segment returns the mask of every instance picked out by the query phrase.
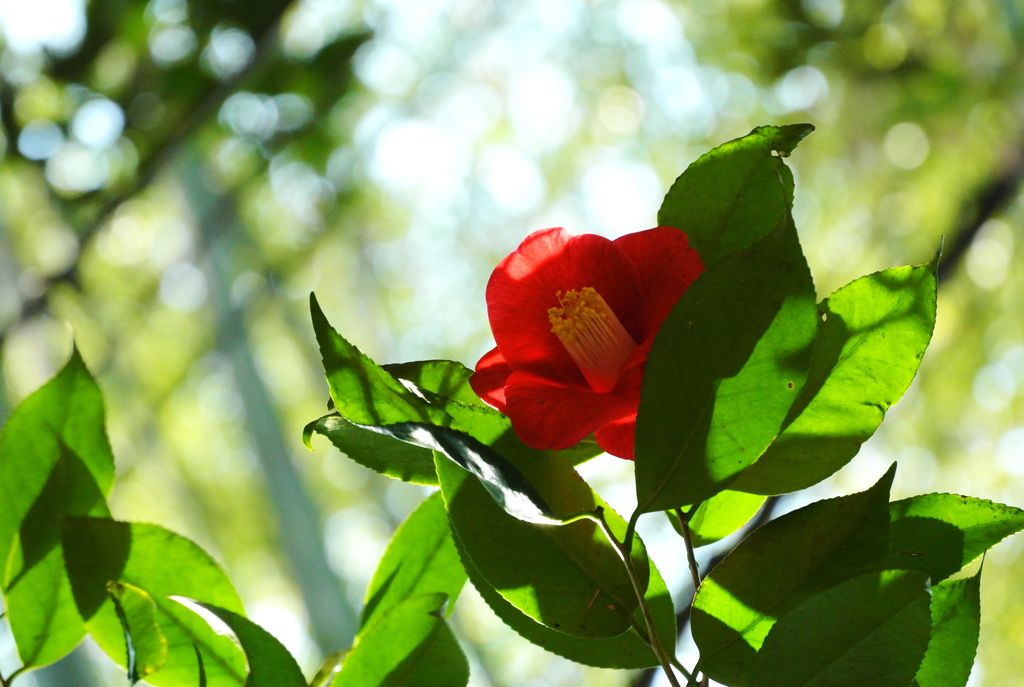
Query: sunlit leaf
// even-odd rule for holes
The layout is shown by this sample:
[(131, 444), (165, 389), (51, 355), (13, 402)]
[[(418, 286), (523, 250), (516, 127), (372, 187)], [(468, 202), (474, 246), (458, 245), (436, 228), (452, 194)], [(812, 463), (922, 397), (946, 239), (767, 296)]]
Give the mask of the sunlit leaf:
[(344, 659), (347, 654), (347, 650), (340, 650), (329, 655), (324, 661), (320, 668), (309, 683), (309, 687), (329, 687), (333, 684), (336, 677), (341, 670), (342, 664)]
[(858, 575), (881, 570), (886, 558), (889, 526), (888, 493), (894, 474), (894, 465), (879, 482), (867, 491), (847, 496), (816, 502), (771, 521), (750, 535), (715, 568), (704, 581), (694, 600), (692, 616), (692, 634), (701, 652), (701, 667), (712, 679), (737, 687), (746, 686), (758, 652), (774, 623), (788, 611), (816, 593)]
[[(627, 631), (638, 602), (620, 557), (596, 524), (586, 519), (564, 526), (538, 525), (515, 519), (497, 507), (479, 482), (467, 473), (439, 456), (436, 463), (447, 510), (460, 545), (487, 582), (511, 604), (535, 620), (560, 631), (584, 637), (609, 637)], [(557, 515), (564, 518), (603, 507), (609, 523), (618, 538), (624, 537), (626, 526), (580, 478), (565, 459), (525, 454), (517, 465), (540, 490)], [(633, 542), (632, 557), (646, 587), (650, 565), (638, 537)]]
[[(766, 500), (764, 496), (726, 490), (701, 503), (689, 522), (692, 545), (696, 548), (716, 542), (730, 535), (749, 521), (758, 511)], [(679, 525), (676, 517), (670, 513), (669, 521), (679, 533)]]
[(784, 429), (761, 458), (730, 486), (735, 489), (765, 494), (780, 494), (805, 488), (829, 476), (853, 458), (862, 443), (874, 433), (889, 407), (898, 401), (913, 380), (931, 336), (935, 320), (937, 259), (928, 265), (889, 269), (860, 278), (838, 290), (819, 305), (820, 319), (807, 382), (788, 417)]
[(869, 685), (881, 687), (905, 687), (913, 678), (924, 655), (930, 631), (929, 600), (926, 575), (912, 571), (882, 571), (858, 576), (808, 598), (782, 616), (769, 633), (759, 653), (749, 681), (750, 687), (821, 687), (841, 685)]
[(140, 588), (125, 583), (111, 582), (108, 586), (108, 592), (112, 599), (116, 613), (122, 625), (126, 646), (127, 670), (132, 684), (163, 667), (167, 657), (167, 641), (160, 628), (156, 618), (157, 608), (152, 596)]
[(913, 687), (964, 687), (967, 683), (971, 673), (978, 644), (981, 618), (980, 599), (980, 584), (981, 570), (972, 577), (953, 580), (945, 580), (931, 587), (931, 614), (932, 632), (924, 658), (917, 673)]
[(42, 666), (60, 659), (77, 645), (87, 631), (74, 605), (60, 541), (62, 517), (72, 515), (109, 516), (105, 500), (113, 478), (113, 459), (105, 432), (103, 398), (76, 348), (64, 369), (16, 408), (0, 434), (0, 545), (3, 575), (1, 581), (10, 628), (25, 668)]
[(636, 485), (639, 508), (643, 513), (695, 504), (723, 490), (735, 476), (757, 459), (777, 434), (805, 379), (816, 325), (813, 284), (788, 212), (778, 227), (747, 250), (731, 255), (701, 275), (675, 306), (657, 335), (646, 364), (636, 431)]
[(208, 613), (213, 615), (227, 626), (245, 653), (247, 661), (248, 676), (245, 683), (246, 687), (306, 687), (306, 682), (298, 665), (288, 651), (274, 636), (252, 621), (240, 615), (214, 605), (176, 596), (174, 599), (192, 611), (206, 611), (200, 617)]
[(1024, 529), (1024, 510), (978, 498), (951, 494), (932, 493), (912, 497), (890, 504), (891, 526), (891, 542), (887, 567), (917, 570), (928, 573), (935, 582), (955, 573), (1006, 537)]
[(752, 244), (773, 229), (791, 209), (793, 200), (793, 175), (780, 158), (789, 154), (803, 138), (813, 131), (813, 126), (805, 123), (779, 127), (765, 126), (756, 128), (748, 135), (716, 147), (692, 163), (674, 183), (666, 196), (658, 214), (658, 225), (675, 227), (684, 231), (706, 267), (710, 268), (728, 255)]
[(196, 544), (159, 526), (92, 518), (70, 518), (65, 521), (63, 536), (66, 563), (76, 604), (89, 632), (101, 648), (121, 666), (125, 663), (126, 651), (123, 630), (106, 588), (109, 581), (128, 584), (149, 593), (157, 607), (156, 621), (167, 641), (167, 661), (162, 669), (146, 677), (146, 681), (158, 687), (193, 687), (196, 683), (196, 650), (200, 652), (207, 683), (211, 687), (245, 685), (245, 657), (230, 639), (217, 633), (202, 619), (168, 597), (176, 595), (200, 600), (242, 614), (241, 602), (223, 570)]
[(404, 599), (420, 594), (440, 592), (445, 593), (451, 609), (466, 580), (466, 574), (456, 549), (441, 493), (436, 491), (422, 503), (397, 530), (379, 563), (369, 586), (360, 623), (361, 627), (368, 625), (376, 617)]
[(399, 602), (377, 617), (368, 625), (351, 651), (346, 655), (340, 672), (333, 683), (334, 687), (459, 687), (468, 683), (469, 673), (467, 660), (442, 615), (446, 597), (442, 593), (414, 596)]

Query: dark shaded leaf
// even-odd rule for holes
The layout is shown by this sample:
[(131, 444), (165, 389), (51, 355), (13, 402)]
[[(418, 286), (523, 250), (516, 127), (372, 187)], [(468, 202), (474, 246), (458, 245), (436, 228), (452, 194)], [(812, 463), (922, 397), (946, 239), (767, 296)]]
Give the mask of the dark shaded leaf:
[(780, 618), (766, 638), (757, 658), (749, 683), (751, 687), (836, 687), (840, 685), (869, 685), (881, 687), (905, 687), (913, 678), (924, 655), (930, 631), (929, 602), (926, 575), (912, 571), (887, 571), (858, 576), (808, 598)]
[(735, 687), (746, 685), (762, 644), (775, 622), (788, 611), (820, 591), (867, 572), (877, 572), (883, 568), (888, 548), (888, 494), (895, 470), (895, 464), (876, 485), (864, 492), (814, 503), (782, 516), (758, 529), (737, 546), (705, 579), (694, 600), (692, 616), (692, 634), (701, 652), (701, 668), (713, 679)]

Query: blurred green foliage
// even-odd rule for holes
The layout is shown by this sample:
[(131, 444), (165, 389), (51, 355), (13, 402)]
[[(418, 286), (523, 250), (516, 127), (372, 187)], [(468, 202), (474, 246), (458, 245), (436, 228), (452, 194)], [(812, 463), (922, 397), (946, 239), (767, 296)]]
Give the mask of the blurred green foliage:
[[(612, 236), (653, 226), (659, 202), (673, 179), (704, 150), (765, 123), (813, 122), (818, 130), (794, 158), (796, 223), (821, 297), (867, 271), (928, 260), (945, 236), (935, 337), (914, 386), (856, 460), (828, 484), (833, 491), (865, 489), (893, 458), (901, 461), (893, 497), (928, 491), (970, 492), (1013, 505), (1024, 504), (1024, 276), (1021, 272), (1024, 152), (1024, 5), (1020, 0), (785, 1), (678, 2), (639, 0), (503, 3), (484, 0), (285, 2), (72, 1), (5, 4), (0, 75), (0, 418), (64, 364), (74, 339), (104, 390), (118, 475), (110, 501), (116, 517), (158, 523), (199, 541), (227, 567), (252, 617), (283, 639), (307, 671), (352, 636), (358, 604), (389, 533), (422, 497), (421, 490), (362, 470), (320, 440), (311, 454), (301, 446), (301, 426), (324, 411), (327, 392), (305, 307), (314, 288), (328, 317), (376, 361), (452, 357), (472, 365), (489, 344), (482, 289), (493, 265), (532, 230), (554, 225)], [(977, 684), (1005, 685), (1024, 673), (1023, 589), (1008, 572), (1024, 563), (1022, 544), (1011, 539), (987, 559)], [(455, 614), (479, 684), (573, 684), (583, 672), (503, 633), (467, 600)], [(61, 664), (38, 673), (37, 685), (61, 685)], [(100, 659), (94, 685), (121, 684)], [(608, 684), (617, 677), (590, 670), (586, 684)], [(659, 561), (667, 580), (683, 578)]]

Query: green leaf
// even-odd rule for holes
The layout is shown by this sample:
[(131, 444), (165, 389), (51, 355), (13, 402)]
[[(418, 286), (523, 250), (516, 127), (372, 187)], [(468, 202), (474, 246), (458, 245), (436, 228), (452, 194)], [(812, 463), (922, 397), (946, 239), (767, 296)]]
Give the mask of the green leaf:
[(974, 662), (980, 631), (980, 584), (981, 570), (975, 576), (954, 580), (945, 580), (932, 587), (931, 612), (932, 631), (924, 659), (917, 673), (913, 687), (963, 687), (967, 684)]
[(414, 445), (380, 432), (352, 424), (335, 411), (308, 424), (304, 430), (304, 443), (311, 448), (310, 439), (314, 432), (328, 438), (333, 445), (354, 461), (372, 470), (403, 481), (422, 485), (437, 486), (437, 479), (433, 461), (433, 451)]
[(890, 553), (886, 567), (917, 570), (927, 573), (936, 582), (954, 574), (1004, 538), (1024, 529), (1024, 510), (978, 498), (959, 495), (932, 493), (890, 503), (891, 529)]
[[(456, 540), (467, 572), (477, 591), (495, 614), (508, 626), (530, 642), (560, 656), (581, 664), (603, 668), (634, 669), (655, 667), (659, 662), (646, 639), (634, 629), (612, 637), (579, 637), (561, 632), (537, 622), (517, 609), (495, 590), (477, 569), (460, 543)], [(650, 562), (650, 579), (645, 596), (659, 636), (664, 647), (673, 647), (677, 641), (675, 612), (669, 592), (657, 568)], [(639, 606), (634, 614), (634, 627), (647, 628)]]
[(100, 390), (91, 376), (78, 351), (74, 349), (68, 363), (55, 377), (29, 396), (12, 412), (0, 434), (0, 502), (5, 505), (0, 511), (0, 551), (5, 558), (24, 520), (51, 478), (55, 465), (68, 453), (75, 455), (96, 484), (95, 489), (104, 497), (109, 493), (114, 475), (113, 457), (105, 432), (103, 399)]
[(246, 687), (306, 687), (306, 682), (296, 661), (283, 645), (272, 635), (260, 626), (245, 617), (214, 605), (183, 597), (175, 596), (175, 600), (205, 619), (207, 614), (212, 614), (227, 626), (245, 653), (248, 664), (248, 677), (245, 683)]
[(110, 582), (108, 586), (108, 593), (112, 600), (123, 630), (126, 646), (127, 670), (132, 684), (159, 670), (165, 664), (167, 657), (167, 641), (157, 622), (157, 607), (151, 595), (139, 588), (126, 583)]
[(723, 258), (752, 244), (773, 229), (791, 209), (793, 200), (793, 175), (781, 158), (790, 154), (797, 144), (814, 129), (810, 124), (798, 124), (779, 127), (765, 126), (754, 129), (749, 135), (720, 145), (693, 162), (672, 185), (658, 213), (658, 225), (675, 227), (685, 232), (707, 268), (711, 268)]
[(13, 413), (0, 436), (0, 512), (0, 540), (3, 577), (0, 581), (13, 634), (22, 663), (27, 669), (52, 663), (70, 652), (85, 635), (85, 627), (75, 607), (65, 569), (60, 537), (62, 517), (69, 515), (109, 516), (105, 500), (113, 478), (113, 459), (105, 433), (102, 394), (76, 350), (62, 371), (26, 399)]
[(367, 626), (375, 618), (406, 598), (420, 594), (440, 592), (445, 593), (452, 608), (467, 578), (454, 542), (441, 493), (436, 491), (415, 510), (395, 533), (376, 570), (369, 586), (360, 623), (361, 628)]
[(446, 598), (443, 593), (414, 596), (399, 602), (373, 620), (361, 634), (355, 645), (345, 658), (341, 670), (333, 684), (337, 687), (459, 687), (468, 684), (469, 670), (465, 656), (442, 616)]
[[(733, 533), (749, 521), (758, 511), (766, 500), (764, 496), (726, 490), (701, 503), (689, 522), (692, 543), (695, 548), (717, 542)], [(669, 514), (669, 521), (679, 534), (678, 522), (674, 514)]]
[(930, 631), (929, 598), (927, 591), (927, 576), (913, 571), (887, 571), (860, 575), (807, 599), (781, 617), (768, 635), (758, 655), (749, 684), (753, 687), (834, 687), (841, 685), (871, 685), (875, 687), (904, 687), (910, 683), (924, 655)]
[(436, 404), (454, 400), (459, 402), (487, 407), (471, 388), (469, 381), (474, 371), (456, 361), (442, 360), (428, 360), (384, 365), (383, 369), (396, 379), (403, 380), (414, 385), (422, 392), (430, 396)]
[[(458, 541), (483, 577), (511, 604), (537, 621), (568, 634), (585, 637), (611, 637), (629, 629), (638, 602), (621, 559), (594, 521), (582, 520), (563, 526), (539, 525), (513, 518), (498, 508), (483, 487), (465, 471), (438, 456), (436, 463), (446, 506)], [(565, 460), (527, 454), (516, 464), (540, 490), (559, 518), (602, 509), (616, 537), (623, 539), (627, 524), (602, 502)], [(646, 588), (649, 562), (638, 537), (633, 541), (632, 558)]]
[(875, 432), (888, 408), (899, 400), (915, 376), (935, 325), (937, 260), (922, 266), (893, 268), (862, 277), (835, 292), (819, 305), (820, 319), (807, 382), (788, 417), (784, 429), (761, 458), (731, 485), (733, 489), (765, 494), (779, 494), (807, 488), (834, 473), (853, 458), (862, 443)]
[(310, 682), (308, 687), (328, 687), (333, 684), (336, 677), (341, 670), (344, 658), (348, 654), (347, 650), (340, 650), (331, 654), (326, 658), (318, 671)]
[(646, 364), (636, 430), (636, 484), (639, 511), (669, 510), (703, 501), (723, 490), (737, 474), (756, 461), (777, 434), (805, 379), (816, 326), (814, 287), (791, 220), (787, 212), (779, 226), (749, 249), (730, 256), (701, 275), (674, 307), (655, 339)]
[(816, 502), (769, 522), (741, 542), (706, 578), (695, 597), (692, 615), (692, 634), (701, 654), (701, 667), (712, 679), (737, 687), (746, 686), (758, 652), (776, 620), (814, 594), (860, 574), (882, 570), (887, 555), (889, 522), (888, 511), (888, 494), (895, 470), (895, 465), (871, 489), (857, 494)]
[(197, 599), (237, 613), (243, 613), (241, 602), (224, 572), (204, 551), (191, 541), (155, 525), (128, 523), (96, 518), (67, 518), (64, 525), (63, 538), (66, 564), (76, 604), (88, 630), (99, 646), (118, 664), (124, 665), (127, 651), (120, 622), (106, 588), (109, 581), (132, 585), (149, 593), (157, 607), (156, 621), (167, 640), (167, 659), (164, 667), (146, 678), (147, 682), (160, 687), (193, 687), (196, 682), (196, 651), (200, 651), (207, 683), (212, 687), (245, 684), (245, 657), (230, 639), (214, 632), (207, 623), (169, 597), (180, 596)]

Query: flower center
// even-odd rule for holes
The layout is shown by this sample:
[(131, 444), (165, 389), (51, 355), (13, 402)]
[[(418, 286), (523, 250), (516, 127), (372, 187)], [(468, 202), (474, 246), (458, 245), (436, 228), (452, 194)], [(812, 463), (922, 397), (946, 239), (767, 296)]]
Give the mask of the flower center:
[(557, 336), (594, 391), (605, 392), (615, 387), (622, 366), (635, 349), (637, 345), (600, 294), (593, 287), (584, 287), (580, 290), (558, 291), (556, 295), (561, 307), (553, 307), (548, 310), (548, 317), (552, 327), (551, 331)]

